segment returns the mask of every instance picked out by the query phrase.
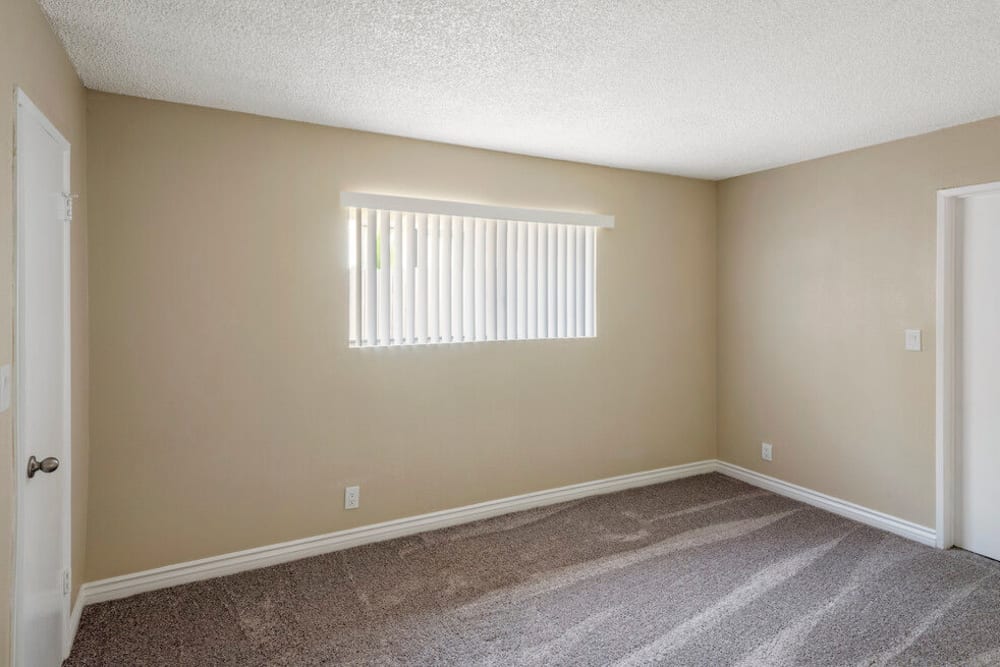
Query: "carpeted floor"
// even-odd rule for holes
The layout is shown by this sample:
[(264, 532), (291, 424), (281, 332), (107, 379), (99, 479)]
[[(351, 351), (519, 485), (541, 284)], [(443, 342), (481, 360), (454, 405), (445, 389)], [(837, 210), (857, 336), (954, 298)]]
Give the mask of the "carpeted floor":
[(68, 665), (752, 665), (1000, 665), (1000, 564), (962, 551), (938, 551), (714, 474), (544, 508), (87, 607)]

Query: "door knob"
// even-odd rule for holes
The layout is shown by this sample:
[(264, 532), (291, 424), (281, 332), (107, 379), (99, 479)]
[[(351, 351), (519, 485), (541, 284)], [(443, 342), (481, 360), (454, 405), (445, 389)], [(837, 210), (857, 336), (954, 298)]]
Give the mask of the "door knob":
[(39, 462), (34, 455), (29, 457), (27, 475), (29, 479), (34, 477), (35, 473), (39, 471), (46, 473), (53, 473), (59, 466), (59, 460), (55, 457), (48, 457)]

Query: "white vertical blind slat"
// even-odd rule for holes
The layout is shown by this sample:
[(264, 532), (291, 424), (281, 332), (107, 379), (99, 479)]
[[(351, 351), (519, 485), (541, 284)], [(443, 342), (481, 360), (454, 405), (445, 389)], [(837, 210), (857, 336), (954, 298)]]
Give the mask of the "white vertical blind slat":
[(414, 343), (425, 343), (427, 339), (427, 314), (428, 310), (427, 295), (428, 291), (427, 228), (427, 214), (416, 214), (414, 222), (415, 228), (415, 277), (414, 312)]
[(452, 240), (451, 249), (451, 341), (460, 342), (464, 340), (463, 321), (464, 290), (463, 257), (464, 248), (462, 219), (457, 216), (451, 216), (451, 225)]
[(576, 229), (569, 226), (566, 230), (566, 315), (567, 322), (566, 327), (566, 337), (573, 337), (577, 336), (576, 329), (577, 322), (576, 313), (576, 280), (577, 276), (576, 269)]
[(485, 301), (486, 279), (485, 244), (485, 232), (486, 224), (484, 220), (474, 218), (474, 259), (473, 263), (474, 281), (474, 340), (479, 341), (486, 340), (485, 325)]
[(577, 227), (575, 231), (576, 235), (576, 278), (575, 282), (576, 292), (576, 335), (582, 337), (586, 335), (586, 310), (584, 301), (586, 289), (586, 236), (584, 227)]
[(389, 259), (390, 242), (389, 235), (389, 212), (379, 211), (377, 215), (377, 226), (378, 230), (377, 243), (378, 256), (377, 261), (377, 273), (378, 333), (378, 345), (387, 345), (391, 344), (390, 335), (391, 304), (390, 297), (391, 289)]
[(361, 292), (362, 261), (361, 226), (361, 211), (352, 207), (349, 211), (349, 267), (350, 275), (349, 279), (350, 299), (349, 330), (349, 345), (360, 345), (362, 323), (361, 306), (363, 299)]
[(530, 339), (537, 338), (537, 287), (538, 283), (537, 272), (537, 224), (527, 224), (526, 260), (527, 265), (526, 284), (526, 337)]
[(517, 340), (517, 259), (517, 241), (518, 235), (517, 222), (508, 221), (507, 228), (506, 261), (506, 272), (507, 276), (506, 287), (506, 321), (507, 327), (506, 338), (510, 340)]
[(427, 215), (427, 312), (426, 317), (428, 342), (435, 343), (440, 340), (440, 229), (438, 215)]
[(463, 269), (463, 335), (462, 340), (467, 342), (475, 340), (476, 292), (474, 265), (477, 257), (475, 247), (475, 232), (473, 219), (467, 217), (462, 219), (463, 237), (463, 259), (462, 263)]
[(497, 340), (497, 314), (496, 310), (497, 296), (496, 290), (497, 280), (497, 265), (496, 246), (497, 222), (493, 220), (486, 220), (484, 227), (484, 261), (485, 275), (484, 298), (485, 340)]
[(566, 227), (560, 224), (557, 228), (556, 273), (556, 291), (557, 307), (556, 311), (557, 337), (561, 338), (567, 335), (566, 323), (567, 319), (566, 288)]
[(536, 233), (537, 237), (536, 244), (537, 255), (536, 278), (536, 330), (538, 338), (548, 338), (547, 315), (547, 273), (547, 258), (548, 254), (547, 245), (548, 233), (546, 225), (536, 225)]
[(402, 343), (410, 344), (414, 342), (415, 302), (415, 251), (414, 214), (404, 213), (402, 217), (402, 232), (401, 236), (402, 252), (402, 261), (401, 265), (402, 275)]
[(440, 275), (439, 282), (439, 342), (452, 342), (452, 226), (450, 216), (438, 216), (439, 224), (439, 237), (440, 241), (439, 260)]
[(390, 323), (390, 343), (397, 345), (402, 343), (402, 325), (403, 311), (401, 254), (402, 248), (400, 214), (396, 212), (391, 212), (389, 226), (390, 249), (389, 254), (390, 289), (390, 302), (391, 306)]
[(506, 221), (497, 221), (496, 254), (497, 270), (496, 293), (496, 316), (497, 340), (507, 340), (507, 239), (508, 225)]
[(595, 286), (596, 280), (595, 233), (595, 229), (586, 229), (586, 266), (585, 270), (586, 280), (586, 297), (585, 301), (586, 309), (586, 328), (585, 335), (589, 337), (595, 336), (596, 329), (595, 324), (596, 319), (595, 312), (596, 301)]
[(517, 336), (519, 340), (527, 338), (527, 275), (528, 271), (527, 262), (528, 258), (527, 247), (527, 222), (517, 222), (517, 244), (516, 248), (517, 274)]
[(377, 282), (376, 269), (377, 265), (376, 254), (376, 240), (377, 232), (376, 217), (373, 210), (363, 208), (364, 232), (364, 292), (366, 296), (363, 308), (364, 332), (363, 345), (377, 345)]
[(547, 298), (547, 337), (552, 338), (558, 337), (558, 283), (557, 279), (558, 261), (558, 228), (554, 225), (547, 225), (547, 258), (546, 262), (547, 274), (546, 280)]

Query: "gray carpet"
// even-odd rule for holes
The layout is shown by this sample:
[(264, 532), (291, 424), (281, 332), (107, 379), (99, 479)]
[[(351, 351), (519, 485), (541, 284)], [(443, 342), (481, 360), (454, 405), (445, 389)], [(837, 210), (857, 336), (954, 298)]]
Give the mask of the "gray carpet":
[(539, 509), (87, 607), (68, 665), (973, 665), (1000, 664), (1000, 564), (959, 550), (940, 552), (718, 475), (712, 474)]

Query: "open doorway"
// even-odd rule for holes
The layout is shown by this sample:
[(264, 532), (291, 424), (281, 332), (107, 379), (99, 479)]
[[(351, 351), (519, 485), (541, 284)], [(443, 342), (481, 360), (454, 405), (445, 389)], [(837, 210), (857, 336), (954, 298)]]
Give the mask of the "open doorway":
[(996, 509), (1000, 504), (1000, 412), (995, 408), (1000, 402), (1000, 350), (995, 342), (1000, 339), (1000, 300), (996, 287), (1000, 282), (1000, 182), (939, 191), (938, 220), (938, 530), (940, 547), (958, 546), (1000, 561), (1000, 524), (996, 520)]

